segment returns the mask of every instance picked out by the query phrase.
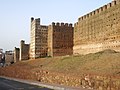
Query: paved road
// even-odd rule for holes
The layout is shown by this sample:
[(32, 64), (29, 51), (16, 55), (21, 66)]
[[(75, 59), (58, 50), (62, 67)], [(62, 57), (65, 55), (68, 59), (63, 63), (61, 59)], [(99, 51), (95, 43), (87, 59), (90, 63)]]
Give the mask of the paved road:
[(0, 90), (52, 90), (47, 88), (31, 85), (19, 82), (6, 79), (2, 78), (0, 78)]
[[(4, 77), (0, 76), (0, 90), (90, 90), (88, 89), (84, 89), (80, 87), (76, 88), (65, 86), (54, 84), (48, 84), (40, 82), (35, 81), (31, 81), (19, 79)], [(48, 88), (43, 88), (46, 87)], [(47, 89), (50, 88), (52, 89)]]

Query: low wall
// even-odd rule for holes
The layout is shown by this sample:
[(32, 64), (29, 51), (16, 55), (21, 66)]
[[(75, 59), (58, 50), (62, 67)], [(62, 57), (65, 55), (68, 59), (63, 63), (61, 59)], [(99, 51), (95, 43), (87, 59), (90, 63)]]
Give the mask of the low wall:
[(45, 71), (37, 69), (39, 70), (30, 70), (30, 68), (22, 69), (18, 68), (20, 67), (15, 68), (11, 67), (12, 68), (8, 68), (4, 69), (5, 68), (0, 68), (0, 75), (3, 76), (18, 78), (25, 79), (30, 79), (35, 80), (46, 83), (51, 83), (69, 86), (76, 87), (81, 87), (90, 89), (99, 90), (120, 90), (120, 76), (112, 76), (96, 75), (88, 74), (80, 75), (78, 74), (77, 76), (73, 74), (68, 74), (53, 72)]
[(68, 75), (57, 73), (50, 73), (46, 71), (40, 71), (36, 73), (37, 79), (38, 81), (42, 82), (51, 83), (55, 83), (57, 84), (70, 86), (75, 87), (81, 87), (90, 89), (99, 90), (120, 90), (120, 77), (109, 76), (93, 75), (89, 75), (89, 74), (77, 76), (73, 75)]

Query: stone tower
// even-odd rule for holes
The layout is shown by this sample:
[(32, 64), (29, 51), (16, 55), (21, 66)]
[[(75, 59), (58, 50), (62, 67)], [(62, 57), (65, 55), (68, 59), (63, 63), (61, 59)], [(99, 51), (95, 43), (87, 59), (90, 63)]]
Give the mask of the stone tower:
[(20, 61), (23, 60), (28, 60), (29, 58), (29, 44), (25, 44), (25, 41), (23, 40), (21, 40), (20, 45)]
[(56, 23), (56, 25), (53, 21), (52, 26), (51, 24), (48, 28), (48, 56), (52, 56), (52, 57), (56, 56), (60, 56), (71, 55), (73, 54), (73, 29), (72, 24), (64, 23)]
[(14, 50), (14, 62), (18, 62), (19, 61), (20, 49), (15, 47)]
[(40, 25), (40, 18), (36, 19), (35, 20), (32, 16), (31, 21), (31, 32), (30, 36), (31, 34), (30, 39), (31, 37), (30, 44), (30, 58), (34, 59), (37, 58), (43, 57), (47, 56), (47, 41), (48, 27), (46, 26)]
[(22, 51), (23, 46), (25, 43), (25, 41), (23, 40), (21, 40), (20, 45), (20, 60), (24, 59), (22, 58), (23, 56), (23, 49)]

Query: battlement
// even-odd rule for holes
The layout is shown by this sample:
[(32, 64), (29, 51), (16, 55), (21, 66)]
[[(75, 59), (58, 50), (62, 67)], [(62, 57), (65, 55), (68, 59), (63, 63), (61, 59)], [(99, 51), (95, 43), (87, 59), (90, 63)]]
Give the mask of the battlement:
[(120, 3), (120, 0), (113, 0), (117, 2), (115, 3), (118, 4)]
[(74, 22), (74, 27), (78, 25), (78, 22), (76, 22), (75, 24)]
[(40, 25), (40, 18), (33, 19), (35, 18), (33, 17), (31, 17), (31, 23), (35, 23), (39, 25)]
[(23, 40), (21, 40), (21, 44), (25, 44), (25, 41)]
[(33, 19), (35, 18), (33, 17), (31, 17), (31, 22), (35, 20), (36, 21), (40, 21), (40, 18)]
[(68, 27), (72, 27), (72, 23), (68, 24), (69, 23), (62, 23), (64, 22), (60, 23), (58, 22), (56, 23), (52, 22), (52, 26), (59, 26)]
[(21, 45), (24, 45), (29, 46), (29, 44), (25, 44), (25, 42), (26, 41), (22, 40), (20, 41)]
[(40, 18), (38, 18), (34, 20), (37, 22), (40, 22)]
[(34, 17), (31, 17), (31, 23), (34, 19)]
[(118, 4), (120, 4), (120, 0), (115, 0), (110, 3), (108, 3), (108, 4), (101, 7), (85, 15), (80, 17), (78, 20), (79, 21), (84, 20), (90, 17), (91, 16), (96, 15), (102, 12), (102, 11), (106, 11), (105, 10), (114, 6)]

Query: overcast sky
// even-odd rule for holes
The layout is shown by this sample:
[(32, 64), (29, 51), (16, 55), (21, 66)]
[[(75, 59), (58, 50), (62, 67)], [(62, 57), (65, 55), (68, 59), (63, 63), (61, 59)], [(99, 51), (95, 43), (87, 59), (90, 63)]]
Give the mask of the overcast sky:
[(25, 43), (30, 43), (30, 18), (33, 17), (37, 18), (41, 18), (41, 24), (46, 25), (48, 25), (52, 23), (53, 22), (64, 22), (73, 23), (73, 24), (77, 21), (78, 17), (82, 17), (81, 16), (86, 14), (112, 1), (113, 0), (0, 0), (0, 48), (3, 48), (5, 52), (5, 50), (13, 50), (15, 46), (16, 47), (19, 47), (20, 45), (20, 40), (24, 40), (27, 42)]

